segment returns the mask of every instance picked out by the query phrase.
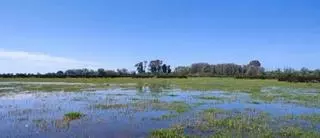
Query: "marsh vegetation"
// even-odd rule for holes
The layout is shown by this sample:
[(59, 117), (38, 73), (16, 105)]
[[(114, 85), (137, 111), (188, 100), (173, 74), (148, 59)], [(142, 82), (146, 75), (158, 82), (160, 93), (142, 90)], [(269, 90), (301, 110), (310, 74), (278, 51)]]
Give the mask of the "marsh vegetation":
[(166, 137), (275, 137), (320, 137), (320, 83), (297, 83), (279, 82), (275, 80), (251, 80), (227, 78), (203, 78), (171, 79), (147, 78), (141, 79), (125, 78), (27, 78), (16, 78), (9, 81), (5, 79), (0, 79), (0, 102), (0, 133), (5, 137), (46, 137), (50, 136), (59, 137), (155, 137), (161, 138)]

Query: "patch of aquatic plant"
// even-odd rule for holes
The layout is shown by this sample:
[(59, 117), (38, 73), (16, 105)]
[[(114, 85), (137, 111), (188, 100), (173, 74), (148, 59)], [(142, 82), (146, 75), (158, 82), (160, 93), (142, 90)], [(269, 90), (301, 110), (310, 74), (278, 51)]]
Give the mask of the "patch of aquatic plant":
[(168, 103), (166, 102), (161, 102), (152, 104), (153, 109), (162, 110), (167, 110), (174, 111), (178, 113), (182, 113), (188, 111), (190, 108), (190, 106), (184, 102), (179, 101), (176, 101)]
[(29, 82), (21, 82), (21, 85), (20, 83), (18, 84), (12, 83), (14, 84), (8, 84), (8, 86), (13, 87), (16, 89), (22, 90), (25, 91), (43, 91), (47, 92), (60, 91), (70, 92), (83, 91), (94, 91), (94, 90), (110, 88), (109, 85), (103, 84), (98, 84), (74, 83), (67, 83), (59, 82), (61, 83), (55, 82), (57, 83), (52, 82), (52, 84), (48, 82), (49, 83), (41, 82), (38, 83), (34, 82), (35, 83)]
[(319, 132), (306, 130), (299, 127), (294, 127), (291, 126), (287, 127), (281, 128), (277, 135), (283, 137), (294, 138), (298, 137), (301, 138), (318, 138), (320, 137), (320, 133)]
[(214, 96), (200, 96), (197, 98), (204, 100), (223, 100), (223, 98)]
[(179, 129), (173, 128), (165, 129), (161, 129), (157, 131), (152, 132), (151, 134), (157, 136), (162, 137), (160, 136), (167, 137), (171, 136), (180, 137), (212, 137), (216, 138), (233, 137), (246, 137), (250, 138), (263, 137), (295, 137), (316, 138), (320, 136), (320, 133), (315, 130), (306, 130), (298, 126), (282, 126), (280, 122), (274, 122), (272, 117), (266, 113), (252, 109), (246, 109), (243, 111), (239, 111), (235, 110), (227, 111), (221, 109), (211, 108), (213, 109), (208, 109), (202, 112), (199, 120), (192, 123), (188, 123), (184, 125), (179, 127)]
[[(241, 113), (227, 112), (223, 112), (220, 110), (214, 110), (209, 112), (205, 112), (204, 119), (207, 122), (204, 122), (198, 126), (202, 131), (206, 131), (210, 130), (213, 131), (217, 131), (216, 135), (220, 135), (222, 136), (226, 134), (227, 133), (232, 133), (238, 135), (246, 135), (246, 134), (254, 136), (261, 137), (270, 136), (271, 134), (270, 128), (267, 126), (266, 121), (269, 118), (266, 115), (258, 113), (253, 113), (256, 115), (252, 116), (248, 114), (252, 114), (251, 112), (249, 113)], [(247, 132), (245, 133), (242, 132)]]
[(134, 100), (132, 104), (131, 104), (134, 109), (139, 111), (143, 111), (147, 109), (153, 109), (151, 108), (152, 106), (152, 105), (160, 103), (160, 100), (156, 98), (154, 99), (143, 99), (135, 101)]
[(128, 108), (128, 105), (126, 104), (98, 104), (94, 106), (95, 108), (102, 109), (115, 109)]
[(23, 90), (30, 91), (43, 91), (47, 92), (56, 91), (64, 91), (69, 92), (76, 91), (80, 91), (85, 88), (87, 88), (86, 86), (78, 85), (24, 85), (23, 88)]
[(191, 110), (191, 106), (190, 106), (186, 103), (181, 101), (167, 102), (161, 101), (158, 99), (151, 99), (147, 100), (141, 100), (136, 102), (132, 104), (135, 109), (142, 110), (148, 109), (155, 110), (163, 110), (174, 111), (178, 113), (182, 113), (187, 112), (190, 108)]
[(320, 114), (312, 114), (308, 115), (301, 115), (297, 117), (303, 120), (309, 121), (313, 123), (317, 123), (320, 124)]
[(320, 105), (320, 94), (318, 93), (305, 93), (303, 90), (305, 89), (300, 89), (301, 93), (296, 92), (297, 90), (294, 91), (293, 89), (276, 89), (274, 90), (273, 90), (265, 92), (256, 92), (251, 94), (251, 97), (254, 99), (269, 102), (278, 102), (289, 103), (307, 106), (314, 107), (319, 107)]
[(289, 115), (282, 117), (283, 119), (290, 120), (304, 120), (309, 122), (314, 125), (320, 124), (320, 114), (318, 113), (312, 113), (314, 114), (310, 114), (296, 115)]
[(79, 112), (69, 112), (70, 113), (66, 113), (64, 116), (64, 120), (75, 120), (79, 119), (85, 115)]
[(204, 102), (198, 102), (196, 103), (195, 103), (191, 106), (196, 107), (201, 106), (207, 104)]
[(155, 130), (151, 132), (151, 136), (149, 137), (154, 138), (185, 138), (186, 136), (184, 134), (184, 127), (179, 126), (175, 126), (175, 127), (165, 129), (161, 129)]
[(166, 120), (177, 117), (179, 115), (175, 114), (169, 113), (171, 114), (166, 114), (159, 117), (153, 118), (151, 119), (154, 120)]

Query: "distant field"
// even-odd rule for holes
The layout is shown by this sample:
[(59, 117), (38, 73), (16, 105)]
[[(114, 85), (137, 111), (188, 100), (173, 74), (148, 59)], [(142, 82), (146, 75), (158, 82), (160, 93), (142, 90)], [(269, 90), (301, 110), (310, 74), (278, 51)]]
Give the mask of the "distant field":
[(265, 80), (253, 79), (255, 80), (247, 79), (221, 78), (206, 77), (193, 77), (195, 78), (182, 79), (172, 78), (168, 79), (150, 78), (0, 78), (0, 82), (12, 81), (35, 82), (58, 82), (81, 83), (93, 83), (98, 84), (105, 83), (116, 84), (135, 83), (139, 84), (144, 83), (150, 83), (159, 84), (168, 83), (176, 85), (183, 89), (209, 90), (218, 89), (218, 90), (239, 91), (252, 92), (259, 91), (263, 87), (277, 86), (297, 88), (309, 88), (320, 89), (320, 83), (298, 83), (280, 82), (276, 80)]

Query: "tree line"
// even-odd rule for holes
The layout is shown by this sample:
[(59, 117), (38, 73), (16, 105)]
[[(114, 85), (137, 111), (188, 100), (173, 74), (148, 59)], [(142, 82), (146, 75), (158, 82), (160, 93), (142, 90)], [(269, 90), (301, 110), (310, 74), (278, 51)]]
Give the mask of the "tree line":
[(297, 70), (290, 68), (267, 71), (263, 67), (261, 62), (257, 60), (251, 60), (248, 64), (244, 65), (240, 65), (232, 63), (218, 64), (212, 64), (201, 62), (192, 64), (188, 66), (179, 66), (172, 70), (170, 65), (166, 64), (161, 60), (157, 59), (155, 60), (138, 62), (133, 66), (137, 69), (134, 71), (130, 71), (124, 68), (115, 70), (109, 70), (101, 68), (96, 70), (88, 69), (69, 69), (64, 71), (60, 71), (49, 73), (43, 73), (45, 74), (38, 73), (34, 74), (30, 73), (8, 73), (0, 74), (0, 78), (25, 78), (29, 77), (50, 78), (83, 78), (110, 77), (123, 77), (146, 78), (154, 77), (163, 78), (176, 78), (199, 77), (234, 77), (240, 79), (278, 79), (279, 81), (300, 82), (320, 82), (320, 69), (312, 70), (304, 68)]
[(130, 72), (126, 69), (117, 69), (116, 71), (112, 70), (106, 70), (101, 68), (96, 70), (89, 69), (83, 68), (85, 69), (69, 69), (65, 71), (60, 71), (48, 73), (40, 74), (42, 73), (35, 73), (37, 74), (29, 73), (18, 73), (14, 74), (12, 73), (8, 73), (0, 74), (0, 77), (5, 78), (15, 78), (13, 77), (20, 78), (34, 77), (43, 78), (64, 78), (68, 77), (73, 78), (85, 78), (104, 77), (118, 77), (123, 76), (121, 77), (129, 76), (133, 73), (131, 72)]
[(185, 76), (174, 76), (171, 69), (171, 66), (166, 64), (161, 60), (156, 59), (158, 60), (152, 60), (149, 62), (146, 61), (140, 62), (134, 65), (136, 67), (136, 71), (128, 71), (130, 70), (124, 68), (115, 70), (109, 70), (101, 68), (96, 70), (83, 68), (85, 69), (69, 69), (64, 71), (60, 71), (47, 73), (42, 73), (44, 74), (38, 73), (35, 74), (31, 73), (6, 73), (0, 74), (1, 79), (2, 78), (26, 78), (30, 77), (47, 78), (68, 78), (66, 77), (73, 78), (88, 78), (109, 77), (125, 77), (146, 78), (152, 77), (167, 78), (173, 78), (177, 77), (180, 78), (185, 78)]
[(208, 76), (213, 76), (211, 77), (218, 76), (224, 76), (228, 77), (241, 76), (260, 76), (264, 74), (265, 73), (264, 69), (261, 65), (260, 61), (256, 60), (252, 60), (249, 64), (245, 65), (238, 65), (233, 63), (219, 64), (199, 63), (195, 63), (190, 66), (180, 66), (176, 67), (174, 73), (180, 75), (197, 76), (201, 77)]

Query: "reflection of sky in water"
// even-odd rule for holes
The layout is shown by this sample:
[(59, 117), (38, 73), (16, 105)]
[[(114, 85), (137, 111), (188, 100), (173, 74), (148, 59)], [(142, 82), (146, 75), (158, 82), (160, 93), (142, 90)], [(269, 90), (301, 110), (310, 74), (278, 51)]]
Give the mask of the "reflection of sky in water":
[[(55, 92), (17, 93), (0, 97), (1, 106), (0, 107), (0, 135), (13, 137), (17, 136), (26, 137), (30, 136), (35, 137), (74, 137), (79, 136), (84, 137), (88, 136), (95, 137), (112, 137), (122, 135), (125, 137), (129, 136), (134, 137), (145, 137), (153, 129), (170, 127), (172, 124), (190, 121), (195, 114), (209, 108), (220, 108), (228, 110), (244, 110), (250, 108), (266, 112), (274, 116), (281, 116), (291, 114), (299, 115), (304, 114), (319, 113), (320, 111), (318, 108), (310, 108), (287, 103), (269, 103), (251, 104), (250, 95), (245, 93), (227, 93), (220, 91), (182, 91), (178, 89), (171, 89), (167, 85), (166, 87), (153, 85), (149, 86), (103, 90), (86, 92)], [(150, 109), (145, 111), (137, 111), (130, 108), (132, 107), (116, 110), (117, 109), (106, 110), (93, 108), (94, 105), (101, 104), (126, 104), (134, 102), (133, 98), (144, 100), (158, 99), (162, 102), (183, 101), (189, 104), (192, 110), (182, 114), (179, 117), (167, 120), (157, 121), (152, 119), (169, 113), (169, 111), (157, 110)], [(70, 122), (66, 128), (59, 128), (57, 122), (62, 121), (64, 114), (72, 111), (79, 111), (86, 115), (83, 119)], [(207, 100), (199, 99), (200, 96), (213, 96), (222, 98), (225, 100)], [(264, 93), (270, 89), (275, 90), (278, 88), (265, 88)], [(39, 126), (45, 127), (42, 130)]]

